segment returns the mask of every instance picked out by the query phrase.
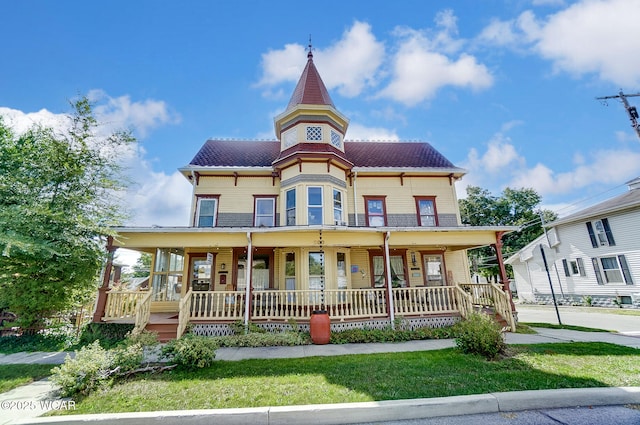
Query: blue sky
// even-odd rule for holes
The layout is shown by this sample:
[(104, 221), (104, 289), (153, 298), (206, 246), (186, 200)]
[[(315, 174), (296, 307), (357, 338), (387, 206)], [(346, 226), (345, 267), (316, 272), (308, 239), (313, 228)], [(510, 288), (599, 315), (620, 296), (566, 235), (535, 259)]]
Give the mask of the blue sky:
[[(69, 111), (67, 100), (83, 93), (95, 100), (97, 116), (111, 128), (130, 127), (140, 143), (120, 156), (135, 183), (126, 199), (132, 214), (129, 225), (187, 225), (191, 187), (176, 169), (187, 164), (208, 137), (274, 139), (273, 117), (283, 111), (306, 62), (306, 48), (311, 34), (316, 65), (338, 109), (351, 120), (347, 139), (425, 140), (469, 173), (456, 186), (461, 198), (470, 183), (499, 194), (505, 187), (532, 187), (542, 195), (544, 206), (563, 214), (627, 190), (623, 183), (640, 175), (640, 143), (621, 104), (613, 100), (606, 106), (594, 99), (600, 96), (640, 92), (640, 0), (561, 0), (345, 1), (300, 2), (296, 1), (56, 1), (4, 1), (0, 39), (4, 40), (0, 76), (0, 114), (19, 131), (33, 121), (57, 126), (59, 115)], [(640, 107), (640, 97), (628, 99)]]

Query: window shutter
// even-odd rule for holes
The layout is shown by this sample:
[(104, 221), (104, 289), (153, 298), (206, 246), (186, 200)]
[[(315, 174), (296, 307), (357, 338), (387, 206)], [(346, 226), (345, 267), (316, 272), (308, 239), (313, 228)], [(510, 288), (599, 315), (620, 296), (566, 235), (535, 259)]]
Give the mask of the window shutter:
[(570, 273), (567, 260), (565, 259), (562, 260), (565, 276), (569, 277), (570, 275)]
[(632, 276), (631, 275), (626, 259), (624, 255), (619, 255), (618, 257), (622, 270), (624, 277), (625, 283), (629, 285), (633, 284)]
[(602, 279), (602, 277), (600, 273), (600, 269), (598, 263), (598, 259), (596, 258), (592, 258), (592, 262), (594, 269), (597, 282), (599, 285), (603, 285), (604, 283)]
[(615, 242), (608, 222), (608, 219), (604, 218), (601, 220), (605, 231), (609, 246), (615, 246)]
[(576, 259), (579, 271), (580, 276), (586, 276), (586, 272), (582, 258), (578, 258)]
[(586, 224), (593, 249), (598, 247), (598, 242), (595, 235), (592, 224), (591, 222), (586, 222)]

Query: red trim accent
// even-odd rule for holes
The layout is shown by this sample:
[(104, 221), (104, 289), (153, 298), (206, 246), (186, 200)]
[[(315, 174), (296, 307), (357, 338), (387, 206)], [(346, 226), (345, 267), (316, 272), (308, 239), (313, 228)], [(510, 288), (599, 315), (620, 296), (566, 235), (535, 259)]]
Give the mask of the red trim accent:
[(424, 256), (433, 255), (440, 255), (442, 258), (442, 276), (443, 282), (445, 286), (449, 286), (450, 282), (447, 282), (447, 272), (444, 251), (442, 250), (429, 250), (425, 251), (417, 251), (420, 255), (419, 261), (420, 267), (423, 272), (423, 277), (424, 285), (427, 286), (428, 282), (427, 275), (427, 271), (424, 266)]

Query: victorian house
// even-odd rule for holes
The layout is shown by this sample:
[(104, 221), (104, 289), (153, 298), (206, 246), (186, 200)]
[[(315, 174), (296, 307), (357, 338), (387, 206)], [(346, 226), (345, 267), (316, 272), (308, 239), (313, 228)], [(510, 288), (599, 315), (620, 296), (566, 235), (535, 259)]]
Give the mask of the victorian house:
[[(168, 338), (180, 337), (189, 324), (192, 332), (208, 335), (226, 334), (229, 323), (241, 321), (275, 329), (286, 327), (292, 320), (305, 327), (314, 309), (327, 310), (334, 330), (357, 326), (389, 326), (399, 317), (413, 325), (441, 326), (454, 323), (480, 304), (489, 302), (510, 327), (516, 326), (501, 254), (501, 236), (514, 228), (500, 227), (472, 227), (461, 225), (454, 183), (466, 174), (427, 143), (345, 141), (349, 120), (335, 106), (309, 54), (307, 64), (285, 110), (274, 119), (276, 141), (207, 140), (190, 163), (179, 170), (193, 186), (190, 227), (119, 228), (108, 244), (110, 254), (120, 247), (154, 255), (148, 290), (121, 291), (111, 288), (111, 267), (108, 262), (93, 321), (135, 321), (137, 328), (155, 329)], [(472, 285), (470, 277), (466, 249), (490, 244), (496, 248), (502, 272), (502, 285)]]

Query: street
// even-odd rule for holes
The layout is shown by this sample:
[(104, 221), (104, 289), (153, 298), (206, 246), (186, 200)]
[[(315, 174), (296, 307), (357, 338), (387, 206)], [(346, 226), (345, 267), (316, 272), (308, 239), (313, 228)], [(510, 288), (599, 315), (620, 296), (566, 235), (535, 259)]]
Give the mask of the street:
[[(628, 335), (636, 335), (640, 336), (640, 315), (631, 315), (615, 314), (607, 313), (612, 309), (603, 309), (596, 307), (583, 307), (559, 306), (558, 309), (562, 324), (579, 326), (602, 329), (619, 332)], [(516, 304), (516, 308), (518, 312), (518, 321), (527, 323), (536, 322), (558, 324), (558, 319), (554, 306), (523, 304)]]

